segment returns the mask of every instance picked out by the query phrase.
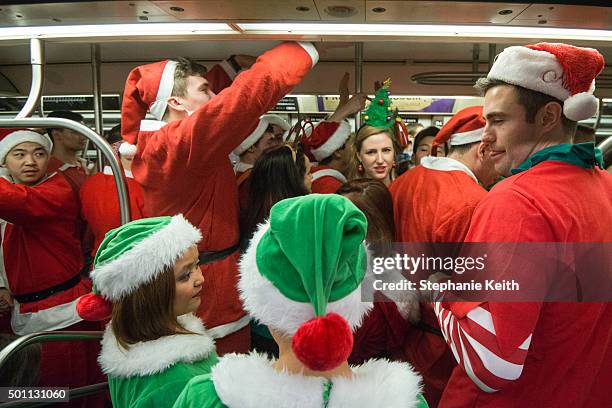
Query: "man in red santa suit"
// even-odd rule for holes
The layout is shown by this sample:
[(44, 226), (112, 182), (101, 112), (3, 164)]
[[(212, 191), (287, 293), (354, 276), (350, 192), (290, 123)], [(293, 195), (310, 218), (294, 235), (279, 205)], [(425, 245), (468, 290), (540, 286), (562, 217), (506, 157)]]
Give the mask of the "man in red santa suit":
[[(592, 143), (571, 144), (577, 121), (588, 119), (598, 111), (598, 101), (593, 95), (596, 77), (604, 67), (604, 59), (597, 50), (562, 44), (540, 43), (532, 45), (508, 47), (498, 55), (487, 77), (478, 81), (476, 86), (485, 96), (483, 116), (487, 119), (482, 141), (490, 145), (496, 171), (508, 178), (495, 185), (476, 208), (466, 238), (467, 242), (528, 242), (599, 243), (612, 241), (612, 177), (602, 170), (601, 153)], [(437, 302), (434, 306), (443, 333), (458, 361), (441, 401), (440, 407), (508, 407), (512, 406), (595, 407), (609, 405), (609, 385), (612, 380), (612, 305), (608, 303), (544, 302), (535, 298), (529, 302)], [(551, 270), (538, 271), (554, 275), (558, 270), (555, 264)], [(493, 273), (505, 273), (496, 269)]]
[(240, 211), (244, 210), (248, 204), (249, 190), (249, 178), (251, 170), (256, 161), (266, 149), (281, 144), (288, 133), (291, 127), (287, 121), (277, 115), (268, 114), (261, 116), (258, 124), (254, 131), (233, 151), (233, 154), (239, 157), (239, 161), (235, 164), (234, 169), (239, 193)]
[[(105, 235), (109, 230), (120, 227), (120, 211), (117, 190), (111, 166), (105, 166), (103, 171), (88, 178), (80, 189), (81, 213), (94, 237), (93, 256), (95, 254)], [(131, 164), (137, 147), (126, 142), (120, 142), (117, 150), (124, 170), (129, 195), (131, 220), (143, 218), (144, 200), (142, 188), (134, 179), (131, 170)]]
[[(438, 132), (432, 143), (431, 156), (424, 157), (419, 165), (399, 177), (390, 186), (393, 202), (397, 241), (419, 243), (464, 242), (474, 210), (488, 192), (481, 186), (491, 184), (497, 176), (486, 145), (481, 142), (485, 124), (481, 105), (461, 110)], [(410, 329), (405, 342), (403, 358), (412, 364), (423, 376), (425, 388), (424, 394), (429, 404), (436, 407), (452, 371), (456, 364), (444, 339), (439, 332), (439, 325), (431, 307), (426, 303), (421, 303), (421, 322)], [(438, 146), (443, 146), (450, 143), (450, 150), (447, 157), (436, 157)]]
[(302, 145), (310, 160), (318, 164), (312, 168), (312, 193), (334, 194), (347, 180), (346, 175), (348, 168), (348, 156), (345, 151), (345, 145), (351, 134), (351, 128), (347, 118), (352, 115), (364, 109), (367, 98), (366, 94), (360, 93), (355, 95), (340, 105), (328, 119), (319, 123), (308, 133), (301, 138)]
[[(138, 146), (132, 167), (135, 180), (143, 187), (145, 203), (145, 215), (153, 216), (182, 214), (202, 231), (203, 239), (199, 242), (200, 263), (206, 281), (201, 293), (202, 301), (197, 313), (203, 320), (216, 341), (218, 352), (222, 354), (229, 351), (244, 352), (250, 348), (249, 319), (242, 309), (236, 288), (239, 232), (238, 227), (238, 191), (229, 155), (256, 128), (260, 116), (269, 110), (305, 76), (318, 60), (318, 52), (313, 44), (288, 42), (279, 45), (260, 56), (252, 67), (236, 77), (233, 83), (216, 96), (208, 82), (193, 65), (172, 61), (163, 61), (138, 67), (128, 74), (122, 108), (122, 134), (125, 140)], [(157, 123), (141, 123), (148, 109), (157, 119)]]
[[(9, 134), (0, 141), (0, 211), (2, 242), (0, 262), (5, 273), (0, 279), (0, 298), (12, 305), (11, 327), (14, 333), (20, 335), (61, 329), (80, 330), (100, 330), (99, 323), (82, 322), (76, 311), (76, 303), (79, 297), (91, 291), (91, 282), (79, 275), (82, 265), (81, 248), (76, 229), (76, 223), (79, 213), (79, 206), (71, 186), (60, 171), (46, 177), (47, 166), (52, 147), (52, 141), (48, 136), (27, 130), (18, 130)], [(41, 386), (77, 386), (90, 384), (101, 379), (91, 369), (95, 364), (98, 346), (92, 343), (52, 342), (44, 344), (41, 357)]]

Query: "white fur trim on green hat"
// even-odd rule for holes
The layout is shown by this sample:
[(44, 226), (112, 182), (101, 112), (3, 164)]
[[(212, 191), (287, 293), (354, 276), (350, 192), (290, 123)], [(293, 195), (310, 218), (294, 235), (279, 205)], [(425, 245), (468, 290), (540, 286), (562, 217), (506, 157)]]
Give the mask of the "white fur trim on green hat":
[[(91, 274), (95, 287), (95, 291), (110, 301), (117, 301), (129, 294), (141, 286), (150, 282), (167, 268), (173, 266), (177, 259), (181, 256), (191, 247), (201, 240), (201, 232), (179, 214), (173, 217), (158, 217), (154, 219), (143, 219), (134, 221), (109, 232), (98, 250), (94, 269)], [(109, 234), (115, 233), (121, 229), (126, 230), (133, 226), (142, 225), (148, 221), (155, 223), (157, 221), (162, 224), (150, 227), (152, 232), (128, 249), (116, 256), (112, 256), (108, 262), (99, 262), (100, 253), (105, 245), (109, 247), (111, 251), (116, 247), (121, 247), (123, 237), (129, 238), (129, 233), (109, 238)], [(143, 233), (142, 227), (138, 232)]]

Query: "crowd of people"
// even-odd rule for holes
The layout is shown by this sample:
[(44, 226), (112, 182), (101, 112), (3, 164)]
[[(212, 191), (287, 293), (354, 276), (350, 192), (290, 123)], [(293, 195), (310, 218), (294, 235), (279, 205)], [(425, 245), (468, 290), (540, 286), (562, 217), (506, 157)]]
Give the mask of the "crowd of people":
[[(408, 291), (393, 300), (378, 292), (372, 300), (362, 299), (370, 257), (391, 255), (395, 243), (530, 242), (612, 242), (612, 176), (606, 171), (591, 128), (576, 123), (596, 113), (595, 82), (605, 63), (597, 50), (550, 43), (508, 47), (499, 55), (487, 76), (476, 82), (485, 104), (461, 109), (442, 127), (405, 126), (390, 102), (390, 81), (378, 85), (373, 100), (361, 93), (348, 97), (348, 75), (341, 78), (339, 107), (322, 122), (290, 124), (279, 116), (267, 114), (314, 67), (327, 46), (287, 41), (257, 57), (236, 54), (209, 70), (191, 59), (166, 60), (134, 68), (126, 79), (120, 124), (107, 138), (121, 164), (127, 184), (132, 222), (121, 225), (113, 172), (109, 167), (98, 169), (77, 155), (85, 146), (85, 138), (68, 129), (10, 129), (0, 141), (0, 328), (3, 346), (16, 337), (46, 330), (104, 330), (102, 343), (58, 341), (24, 349), (0, 369), (1, 386), (81, 386), (108, 380), (109, 392), (71, 401), (70, 406), (130, 407), (416, 407), (605, 406), (612, 377), (612, 306), (605, 302), (447, 302)], [(347, 119), (365, 108), (363, 125), (353, 133)], [(48, 115), (84, 122), (78, 113), (61, 111)]]

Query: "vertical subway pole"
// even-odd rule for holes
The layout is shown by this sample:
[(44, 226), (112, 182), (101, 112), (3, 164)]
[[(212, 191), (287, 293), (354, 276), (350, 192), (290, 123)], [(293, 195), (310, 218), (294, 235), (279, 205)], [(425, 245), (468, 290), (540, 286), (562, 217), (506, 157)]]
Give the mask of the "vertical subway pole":
[(496, 53), (496, 44), (489, 44), (489, 51), (488, 66), (488, 70), (490, 71), (493, 65), (495, 59)]
[[(103, 116), (102, 118), (103, 111), (101, 90), (100, 83), (100, 52), (98, 44), (91, 44), (91, 57), (92, 79), (93, 91), (94, 109), (95, 131), (101, 136), (103, 136)], [(101, 152), (97, 149), (97, 163), (100, 170), (103, 168), (103, 157)], [(89, 146), (89, 139), (86, 145), (86, 153)]]
[[(354, 44), (355, 52), (355, 94), (363, 91), (362, 85), (363, 83), (363, 42), (357, 42)], [(360, 127), (362, 122), (362, 116), (361, 112), (358, 112), (355, 117), (355, 128), (356, 132)]]
[(30, 61), (32, 69), (32, 78), (30, 91), (27, 100), (23, 107), (17, 115), (15, 119), (21, 119), (30, 117), (40, 102), (44, 81), (44, 43), (39, 39), (30, 39)]
[(472, 72), (476, 73), (479, 72), (480, 49), (480, 45), (478, 44), (473, 44), (472, 63)]

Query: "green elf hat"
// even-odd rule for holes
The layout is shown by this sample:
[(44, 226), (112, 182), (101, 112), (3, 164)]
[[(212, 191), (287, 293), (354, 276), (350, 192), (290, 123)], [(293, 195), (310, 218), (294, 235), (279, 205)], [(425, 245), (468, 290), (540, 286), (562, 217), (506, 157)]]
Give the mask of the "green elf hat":
[(325, 371), (335, 368), (348, 358), (353, 346), (352, 330), (359, 326), (364, 316), (372, 307), (371, 303), (361, 302), (361, 284), (367, 268), (367, 254), (364, 242), (367, 229), (367, 221), (363, 213), (347, 198), (337, 195), (313, 194), (281, 201), (272, 207), (269, 220), (258, 228), (247, 251), (241, 259), (239, 287), (242, 301), (249, 314), (263, 324), (292, 337), (292, 346), (296, 355), (308, 368), (318, 371)]
[(380, 88), (376, 91), (375, 96), (370, 103), (363, 115), (364, 125), (370, 126), (380, 129), (393, 129), (397, 142), (404, 149), (408, 144), (408, 131), (402, 119), (399, 115), (398, 108), (393, 108), (390, 98), (391, 93), (390, 89), (391, 85), (391, 79), (386, 79)]
[(107, 233), (98, 250), (94, 262), (94, 269), (91, 273), (93, 284), (93, 292), (80, 298), (77, 304), (77, 312), (84, 320), (103, 320), (108, 318), (112, 311), (112, 303), (121, 300), (140, 287), (149, 283), (171, 266), (191, 247), (201, 240), (201, 232), (179, 214), (173, 217), (167, 216), (140, 219), (126, 224)]

